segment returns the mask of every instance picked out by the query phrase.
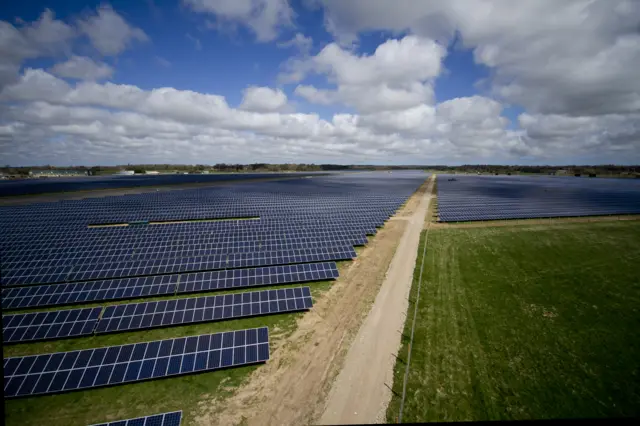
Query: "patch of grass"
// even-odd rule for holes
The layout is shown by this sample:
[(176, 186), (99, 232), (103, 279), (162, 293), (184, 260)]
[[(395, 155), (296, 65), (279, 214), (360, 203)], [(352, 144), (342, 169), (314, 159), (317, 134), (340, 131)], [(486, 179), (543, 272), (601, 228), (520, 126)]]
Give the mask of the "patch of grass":
[[(247, 366), (223, 370), (97, 389), (37, 397), (5, 400), (5, 425), (39, 425), (46, 424), (50, 426), (85, 425), (111, 420), (123, 419), (183, 409), (183, 425), (191, 425), (198, 413), (198, 403), (214, 398), (223, 398), (232, 394), (236, 387), (240, 385), (257, 366)], [(144, 330), (71, 339), (3, 346), (3, 357), (75, 350), (141, 342), (265, 326), (269, 327), (271, 334), (277, 332), (278, 338), (284, 338), (294, 331), (297, 321), (305, 313), (271, 315), (232, 320)], [(310, 283), (301, 283), (300, 286), (309, 285), (314, 301), (332, 286), (332, 281), (321, 281)], [(136, 301), (146, 301), (229, 293), (235, 291), (226, 291), (165, 297), (145, 298)], [(262, 287), (255, 290), (295, 287), (299, 284)], [(104, 304), (91, 304), (82, 306), (99, 306)], [(128, 300), (113, 303), (132, 303)], [(61, 307), (47, 309), (54, 310)]]
[[(636, 222), (602, 223), (543, 225), (513, 228), (432, 229), (429, 234), (403, 418), (405, 422), (640, 416), (640, 284), (638, 277), (640, 258), (640, 224)], [(405, 364), (397, 361), (394, 373), (394, 390), (401, 395)], [(401, 398), (394, 397), (387, 411), (387, 421), (396, 422)], [(410, 336), (413, 308), (411, 303), (404, 333)], [(415, 301), (419, 271), (417, 267), (410, 300)], [(406, 361), (408, 342), (404, 341), (399, 356)], [(424, 234), (418, 255), (421, 262)]]

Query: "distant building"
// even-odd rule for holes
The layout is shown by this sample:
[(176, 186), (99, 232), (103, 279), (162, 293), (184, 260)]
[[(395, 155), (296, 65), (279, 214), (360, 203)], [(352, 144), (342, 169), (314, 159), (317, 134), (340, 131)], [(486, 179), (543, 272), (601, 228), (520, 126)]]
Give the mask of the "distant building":
[(160, 173), (157, 171), (145, 171), (145, 174), (152, 175), (157, 175)]
[(50, 170), (46, 170), (35, 170), (29, 171), (29, 176), (36, 178), (45, 177), (60, 177), (81, 176), (86, 176), (88, 171), (76, 170), (72, 170), (56, 169)]
[(555, 175), (567, 175), (569, 173), (568, 170), (564, 169), (558, 169), (560, 170), (556, 170)]
[(136, 173), (132, 170), (121, 170), (116, 173), (116, 174), (121, 175), (133, 175)]

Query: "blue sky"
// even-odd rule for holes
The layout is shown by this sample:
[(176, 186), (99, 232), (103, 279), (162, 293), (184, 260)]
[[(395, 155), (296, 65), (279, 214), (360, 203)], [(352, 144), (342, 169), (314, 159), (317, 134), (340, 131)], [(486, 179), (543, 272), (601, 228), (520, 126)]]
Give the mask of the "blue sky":
[[(575, 19), (576, 8), (545, 1), (523, 1), (517, 14), (500, 0), (489, 10), (476, 0), (465, 3), (465, 10), (452, 2), (399, 2), (393, 7), (381, 0), (342, 2), (331, 0), (219, 0), (75, 1), (11, 2), (0, 11), (5, 40), (0, 40), (7, 58), (0, 88), (0, 147), (10, 162), (18, 164), (29, 162), (60, 164), (70, 161), (115, 164), (130, 162), (194, 162), (204, 156), (214, 162), (229, 161), (395, 163), (538, 163), (607, 162), (638, 163), (640, 88), (627, 67), (640, 63), (640, 49), (628, 42), (623, 50), (617, 41), (638, 35), (630, 32), (640, 12), (623, 0), (584, 5), (585, 26)], [(623, 65), (606, 68), (591, 59), (600, 55), (613, 61), (618, 54)], [(553, 29), (538, 20), (550, 14), (567, 24)], [(583, 68), (588, 79), (576, 72)], [(53, 110), (60, 121), (52, 121)]]

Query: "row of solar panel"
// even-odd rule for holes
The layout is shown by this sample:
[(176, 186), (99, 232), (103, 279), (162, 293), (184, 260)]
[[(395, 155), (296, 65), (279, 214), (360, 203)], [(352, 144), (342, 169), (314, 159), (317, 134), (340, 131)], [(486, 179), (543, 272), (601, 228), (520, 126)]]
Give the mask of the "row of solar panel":
[(301, 250), (230, 254), (224, 255), (203, 256), (194, 258), (168, 259), (162, 259), (101, 264), (93, 265), (64, 266), (16, 271), (6, 271), (1, 280), (3, 286), (12, 286), (57, 283), (127, 277), (213, 270), (235, 268), (241, 268), (276, 265), (281, 265), (353, 259), (357, 256), (352, 246), (346, 247), (317, 248)]
[[(271, 216), (313, 212), (323, 213), (329, 209), (326, 203), (330, 203), (342, 212), (355, 214), (392, 209), (402, 204), (404, 198), (394, 199), (342, 199), (335, 197), (322, 197), (312, 202), (303, 202), (298, 199), (287, 202), (286, 200), (275, 202), (261, 202), (237, 198), (232, 200), (226, 200), (227, 206), (221, 205), (220, 199), (212, 199), (210, 204), (206, 204), (205, 200), (194, 201), (172, 202), (178, 200), (155, 200), (145, 204), (135, 203), (128, 203), (122, 200), (107, 205), (95, 206), (85, 203), (78, 203), (74, 205), (59, 203), (45, 204), (37, 211), (30, 212), (33, 217), (49, 213), (69, 213), (75, 216), (88, 216), (105, 215), (112, 211), (119, 213), (134, 214), (142, 212), (153, 212), (157, 205), (166, 205), (162, 212), (213, 213), (261, 213), (266, 212)], [(5, 214), (18, 213), (29, 214), (29, 209), (15, 209), (7, 208)], [(84, 208), (80, 210), (77, 208), (80, 204)], [(216, 205), (211, 204), (217, 201)]]
[(64, 284), (6, 288), (2, 289), (1, 303), (3, 309), (13, 309), (63, 305), (156, 296), (246, 288), (261, 286), (336, 279), (339, 273), (335, 262), (316, 263), (204, 272), (174, 275), (128, 278)]
[[(19, 261), (14, 257), (9, 257), (2, 265), (3, 271), (50, 267), (65, 264), (74, 265), (108, 263), (142, 260), (194, 257), (220, 254), (251, 253), (265, 251), (294, 250), (303, 250), (317, 248), (344, 246), (345, 242), (320, 241), (316, 242), (287, 244), (272, 244), (258, 245), (254, 244), (243, 246), (192, 249), (188, 248), (170, 248), (165, 250), (157, 248), (136, 251), (128, 250), (124, 253), (117, 254), (116, 250), (111, 250), (115, 254), (101, 254), (89, 252), (77, 252), (64, 255), (59, 253), (40, 255), (37, 259)], [(349, 244), (352, 245), (364, 245), (367, 241), (357, 241), (361, 244)]]
[(268, 361), (269, 357), (269, 347), (268, 328), (251, 329), (125, 345), (58, 353), (8, 358), (4, 358), (4, 398), (53, 393), (133, 382), (156, 378), (207, 371)]
[(525, 219), (540, 219), (545, 218), (568, 217), (608, 216), (612, 216), (634, 214), (640, 214), (640, 209), (634, 212), (624, 211), (585, 210), (581, 211), (573, 211), (569, 210), (540, 212), (538, 213), (533, 212), (511, 213), (472, 213), (456, 215), (440, 215), (439, 221), (446, 222), (478, 221), (487, 220)]
[(26, 242), (7, 244), (2, 245), (5, 249), (11, 252), (25, 249), (35, 251), (46, 249), (52, 247), (63, 247), (71, 243), (75, 247), (81, 247), (92, 248), (99, 244), (108, 247), (144, 247), (156, 244), (162, 245), (181, 244), (194, 244), (235, 243), (257, 241), (274, 241), (302, 238), (361, 238), (370, 232), (375, 233), (375, 227), (370, 230), (356, 230), (350, 229), (314, 231), (271, 232), (267, 233), (248, 233), (240, 235), (229, 235), (197, 234), (189, 236), (175, 237), (149, 237), (127, 238), (103, 240), (89, 238), (76, 240), (72, 238), (71, 240), (57, 239), (34, 242), (30, 244)]
[[(217, 235), (221, 237), (235, 237), (250, 234), (257, 234), (266, 236), (286, 233), (295, 234), (304, 233), (345, 232), (362, 232), (384, 224), (385, 218), (374, 221), (361, 221), (356, 224), (352, 223), (308, 224), (297, 224), (293, 221), (286, 227), (256, 227), (221, 229), (168, 230), (164, 232), (158, 232), (144, 231), (149, 228), (162, 228), (166, 225), (129, 226), (117, 227), (122, 231), (105, 233), (98, 231), (105, 228), (84, 228), (85, 225), (77, 225), (76, 229), (62, 227), (59, 233), (42, 234), (42, 239), (61, 237), (71, 239), (82, 239), (89, 238), (98, 241), (109, 241), (117, 237), (134, 240), (144, 237), (165, 238), (177, 238), (185, 236), (200, 236)], [(22, 235), (39, 230), (33, 227)], [(62, 234), (69, 232), (68, 238)]]
[(75, 265), (122, 262), (141, 260), (179, 258), (241, 253), (251, 253), (298, 250), (365, 245), (368, 241), (366, 237), (335, 240), (312, 239), (302, 242), (257, 242), (253, 241), (227, 244), (217, 244), (212, 247), (207, 246), (165, 247), (147, 247), (136, 249), (127, 248), (122, 250), (110, 249), (80, 250), (32, 254), (27, 258), (26, 256), (10, 255), (3, 259), (2, 266), (4, 271), (59, 266), (64, 264)]
[(214, 241), (200, 240), (155, 242), (141, 242), (137, 243), (123, 242), (115, 242), (111, 244), (97, 244), (91, 243), (66, 246), (62, 243), (56, 242), (49, 244), (43, 244), (42, 248), (32, 247), (17, 248), (4, 253), (15, 256), (27, 255), (35, 257), (45, 254), (53, 253), (68, 254), (82, 252), (100, 253), (112, 250), (117, 250), (132, 254), (137, 251), (141, 252), (151, 250), (165, 250), (185, 248), (213, 249), (220, 247), (242, 247), (252, 244), (274, 244), (279, 242), (292, 244), (299, 243), (331, 242), (340, 243), (344, 245), (359, 245), (366, 242), (366, 236), (362, 234), (345, 235), (329, 235), (281, 237), (274, 236), (262, 239), (258, 238), (248, 238), (241, 240), (222, 240)]
[[(134, 214), (148, 213), (157, 214), (190, 212), (196, 214), (202, 213), (216, 215), (223, 213), (233, 217), (233, 213), (250, 213), (256, 216), (264, 216), (276, 220), (285, 216), (301, 216), (313, 214), (326, 214), (329, 206), (335, 206), (336, 213), (354, 216), (372, 214), (389, 211), (395, 209), (406, 201), (407, 196), (396, 200), (352, 200), (343, 204), (336, 197), (328, 197), (317, 201), (314, 205), (301, 203), (299, 199), (287, 202), (293, 207), (285, 208), (286, 201), (259, 206), (255, 208), (250, 207), (251, 200), (241, 199), (224, 201), (215, 199), (199, 201), (199, 206), (216, 203), (220, 204), (224, 202), (239, 205), (234, 208), (221, 209), (212, 207), (200, 208), (192, 207), (181, 208), (175, 207), (181, 203), (177, 200), (164, 200), (148, 202), (145, 209), (136, 204), (131, 205), (121, 201), (94, 209), (85, 203), (79, 203), (74, 206), (67, 206), (57, 203), (33, 205), (37, 210), (22, 209), (22, 211), (8, 207), (3, 210), (3, 219), (13, 216), (12, 218), (25, 219), (38, 218), (67, 213), (71, 214), (73, 218), (77, 218), (106, 215), (110, 210), (120, 214)], [(157, 209), (160, 205), (168, 207), (165, 209)]]
[(123, 420), (114, 421), (106, 423), (94, 424), (89, 426), (180, 426), (182, 417), (182, 411), (178, 411), (174, 412), (171, 412)]
[[(44, 238), (63, 236), (68, 232), (72, 232), (77, 236), (82, 235), (93, 237), (105, 237), (113, 235), (129, 236), (133, 235), (137, 236), (142, 235), (156, 236), (171, 235), (190, 235), (194, 233), (225, 233), (247, 231), (263, 232), (268, 231), (279, 231), (296, 229), (301, 230), (314, 230), (333, 229), (343, 227), (354, 229), (367, 229), (371, 227), (370, 222), (382, 222), (384, 218), (367, 220), (357, 219), (351, 219), (330, 218), (303, 221), (291, 220), (275, 223), (266, 223), (261, 220), (242, 220), (248, 224), (237, 225), (235, 221), (209, 222), (187, 222), (171, 224), (157, 224), (150, 226), (104, 227), (93, 227), (89, 228), (73, 223), (60, 223), (56, 224), (44, 223), (37, 223), (12, 229), (4, 230), (3, 234), (9, 238), (14, 239), (37, 231), (39, 237)], [(225, 223), (232, 223), (232, 225), (220, 226), (195, 226), (200, 223), (210, 224)], [(188, 224), (192, 226), (185, 227), (180, 224)]]
[(455, 180), (447, 176), (438, 176), (438, 212), (440, 221), (464, 221), (543, 218), (578, 216), (640, 214), (640, 185), (631, 180), (619, 179), (577, 180), (573, 178), (509, 176), (505, 177), (483, 176), (456, 176)]
[[(214, 213), (210, 212), (196, 213), (184, 213), (161, 211), (137, 212), (134, 214), (127, 214), (113, 211), (102, 215), (79, 215), (71, 213), (62, 213), (27, 216), (19, 218), (4, 218), (2, 222), (7, 223), (13, 221), (18, 221), (22, 223), (62, 220), (68, 223), (73, 222), (80, 224), (110, 224), (125, 223), (137, 221), (164, 221), (187, 220), (204, 220), (234, 218), (253, 218), (260, 217), (265, 213), (260, 211), (250, 212), (228, 212)], [(365, 220), (378, 220), (387, 218), (397, 210), (397, 208), (378, 212), (374, 215), (363, 216), (352, 214), (346, 214), (342, 215), (334, 210), (333, 215), (346, 218), (357, 218)], [(280, 217), (293, 219), (300, 218), (308, 218), (317, 217), (323, 215), (329, 216), (331, 212), (328, 210), (314, 213), (306, 213), (295, 216), (284, 214)]]
[[(183, 190), (179, 193), (175, 191), (161, 193), (146, 193), (100, 197), (84, 200), (60, 200), (54, 203), (34, 203), (45, 208), (74, 208), (81, 204), (89, 209), (95, 209), (103, 207), (109, 208), (114, 205), (125, 205), (133, 207), (140, 205), (140, 201), (153, 202), (162, 202), (178, 200), (184, 205), (190, 207), (200, 207), (204, 201), (224, 201), (228, 203), (239, 201), (241, 193), (233, 190), (226, 194), (214, 188), (207, 188), (193, 197), (194, 193)], [(309, 190), (304, 194), (294, 194), (288, 195), (270, 193), (266, 196), (263, 192), (242, 193), (241, 200), (250, 205), (262, 207), (294, 207), (298, 205), (307, 205), (311, 206), (318, 205), (323, 201), (331, 200), (349, 206), (357, 205), (358, 202), (375, 201), (382, 203), (390, 203), (401, 201), (408, 189), (398, 190), (394, 193), (367, 193), (363, 192), (351, 193), (335, 193), (325, 194), (316, 191), (317, 198), (301, 198), (301, 195), (309, 195)], [(12, 206), (12, 211), (20, 211), (27, 210), (22, 205)], [(322, 185), (319, 190), (326, 189), (327, 185)]]
[(147, 239), (141, 238), (137, 240), (114, 240), (107, 242), (98, 242), (91, 240), (84, 240), (72, 243), (55, 240), (47, 242), (41, 242), (42, 246), (38, 245), (11, 245), (6, 253), (20, 254), (25, 253), (35, 254), (42, 253), (48, 253), (55, 249), (60, 253), (73, 253), (85, 250), (95, 251), (99, 250), (132, 249), (147, 250), (156, 247), (166, 247), (191, 245), (198, 244), (203, 246), (198, 248), (237, 247), (245, 247), (252, 244), (303, 243), (309, 243), (323, 241), (343, 242), (348, 245), (353, 245), (365, 241), (366, 235), (361, 231), (345, 231), (343, 233), (330, 231), (309, 233), (300, 232), (296, 233), (267, 235), (250, 235), (233, 237), (206, 235), (196, 235), (188, 237), (157, 239), (151, 237)]
[(12, 343), (65, 338), (107, 333), (195, 323), (225, 320), (246, 317), (306, 310), (312, 308), (312, 300), (309, 287), (292, 288), (190, 298), (107, 306), (103, 308), (88, 308), (9, 315), (3, 315), (3, 343)]

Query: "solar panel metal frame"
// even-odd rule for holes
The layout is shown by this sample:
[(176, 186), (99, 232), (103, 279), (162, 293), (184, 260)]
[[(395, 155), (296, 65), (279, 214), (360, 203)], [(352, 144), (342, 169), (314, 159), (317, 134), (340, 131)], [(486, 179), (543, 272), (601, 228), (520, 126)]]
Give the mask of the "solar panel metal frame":
[(269, 335), (267, 326), (253, 329), (239, 330), (226, 332), (83, 350), (18, 357), (4, 358), (4, 399), (81, 390), (214, 370), (266, 362), (269, 358)]

